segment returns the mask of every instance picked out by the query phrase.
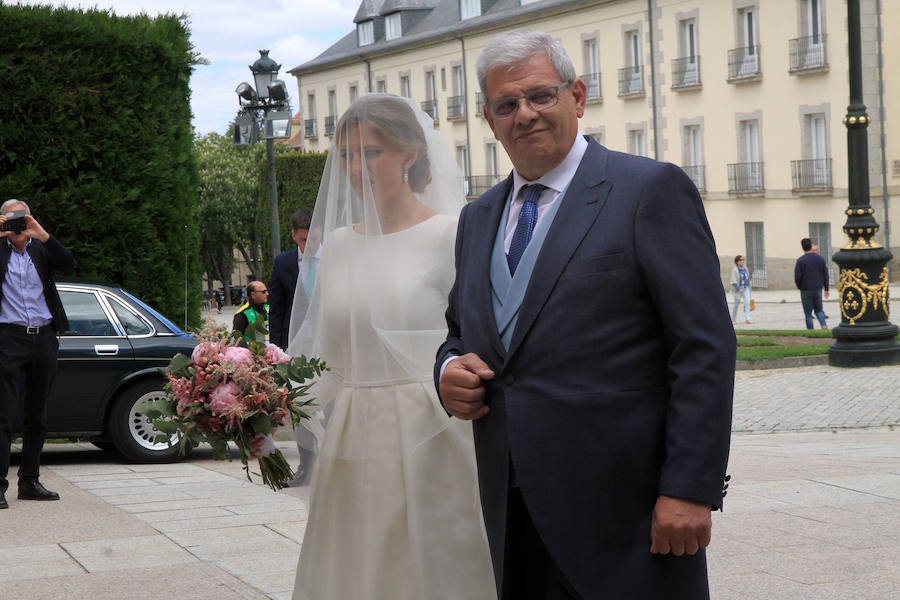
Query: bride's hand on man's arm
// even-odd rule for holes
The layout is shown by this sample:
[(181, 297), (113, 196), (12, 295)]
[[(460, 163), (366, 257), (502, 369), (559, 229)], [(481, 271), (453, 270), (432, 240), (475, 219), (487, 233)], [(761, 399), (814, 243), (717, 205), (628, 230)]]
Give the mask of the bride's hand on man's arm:
[(439, 387), (440, 398), (445, 408), (452, 416), (466, 420), (473, 420), (478, 419), (486, 415), (490, 409), (484, 402), (485, 394), (484, 381), (494, 378), (494, 373), (488, 366), (477, 354), (470, 353), (459, 357), (447, 363), (440, 380)]

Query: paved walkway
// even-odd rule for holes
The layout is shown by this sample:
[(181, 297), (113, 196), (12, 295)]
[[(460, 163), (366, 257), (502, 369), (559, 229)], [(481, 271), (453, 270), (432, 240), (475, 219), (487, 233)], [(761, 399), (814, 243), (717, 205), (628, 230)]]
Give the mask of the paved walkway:
[[(736, 383), (733, 443), (729, 471), (733, 477), (723, 513), (715, 513), (713, 542), (708, 552), (713, 600), (834, 599), (885, 600), (900, 596), (900, 431), (900, 367), (843, 370), (827, 367), (738, 372)], [(168, 597), (180, 599), (289, 599), (307, 515), (308, 487), (277, 492), (246, 480), (238, 462), (213, 461), (209, 449), (198, 449), (188, 462), (170, 465), (128, 465), (88, 444), (48, 445), (44, 459), (43, 482), (63, 495), (59, 503), (20, 502), (12, 495), (9, 510), (0, 511), (0, 598), (13, 600), (62, 598), (112, 600)], [(799, 303), (771, 302), (773, 319), (789, 319), (786, 308), (799, 309)], [(278, 442), (291, 464), (297, 461), (295, 444)], [(219, 319), (230, 322), (230, 314), (223, 312)]]

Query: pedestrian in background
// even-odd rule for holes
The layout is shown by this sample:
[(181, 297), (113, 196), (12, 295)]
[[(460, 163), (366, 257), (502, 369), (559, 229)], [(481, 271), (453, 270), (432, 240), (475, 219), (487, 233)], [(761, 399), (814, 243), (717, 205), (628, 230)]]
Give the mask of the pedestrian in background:
[(751, 302), (750, 275), (749, 271), (745, 266), (745, 261), (742, 255), (737, 255), (734, 260), (735, 266), (731, 273), (731, 283), (733, 290), (733, 298), (732, 321), (736, 324), (737, 315), (741, 299), (744, 301), (745, 323), (753, 323), (750, 317), (751, 307)]
[(262, 319), (268, 328), (269, 314), (268, 294), (269, 292), (264, 283), (258, 281), (252, 281), (247, 284), (245, 292), (249, 299), (238, 310), (233, 319), (233, 330), (241, 332), (249, 341), (252, 337), (246, 334), (247, 327), (258, 319)]
[[(21, 460), (18, 472), (18, 500), (59, 500), (59, 494), (46, 489), (39, 481), (40, 456), (46, 436), (46, 403), (56, 373), (59, 343), (57, 335), (68, 329), (68, 321), (53, 280), (53, 271), (68, 271), (75, 267), (75, 259), (71, 252), (45, 230), (32, 215), (26, 203), (11, 198), (0, 206), (0, 324), (0, 509), (9, 508), (4, 494), (9, 486), (7, 477), (10, 461), (12, 422), (21, 406), (24, 413)], [(23, 230), (4, 231), (13, 211), (25, 211)]]
[(822, 329), (827, 329), (826, 316), (823, 310), (822, 299), (822, 291), (824, 287), (824, 298), (829, 299), (829, 282), (828, 269), (825, 261), (817, 252), (809, 238), (803, 238), (800, 243), (804, 253), (795, 263), (795, 282), (797, 287), (801, 292), (801, 300), (807, 329), (814, 329), (814, 314)]

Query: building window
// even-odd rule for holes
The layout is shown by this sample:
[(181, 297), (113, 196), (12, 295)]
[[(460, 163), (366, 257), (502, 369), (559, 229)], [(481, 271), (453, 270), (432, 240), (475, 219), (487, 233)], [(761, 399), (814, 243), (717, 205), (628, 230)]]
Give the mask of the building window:
[(811, 242), (814, 246), (818, 246), (818, 252), (825, 260), (828, 266), (829, 280), (829, 284), (834, 284), (834, 265), (831, 259), (833, 252), (831, 241), (831, 223), (827, 222), (809, 222), (809, 237)]
[(745, 235), (746, 251), (745, 256), (746, 266), (750, 272), (750, 279), (751, 287), (758, 288), (767, 288), (766, 260), (763, 222), (745, 222)]
[(580, 77), (587, 87), (587, 101), (596, 100), (601, 99), (600, 75), (598, 45), (596, 38), (584, 40), (583, 45), (583, 55), (584, 69), (585, 73)]
[(811, 190), (831, 190), (832, 184), (831, 161), (829, 157), (826, 118), (824, 113), (814, 113), (803, 116), (803, 159), (796, 161), (792, 161), (793, 187), (794, 191)]
[(358, 45), (361, 46), (369, 45), (374, 43), (374, 22), (370, 20), (362, 22), (357, 25)]
[(396, 12), (389, 15), (385, 18), (385, 36), (386, 40), (396, 39), (402, 36), (402, 13)]
[(386, 81), (383, 77), (376, 80), (376, 93), (387, 93)]
[(454, 65), (451, 67), (452, 89), (452, 96), (448, 97), (448, 106), (447, 119), (463, 119), (465, 116), (465, 101), (463, 71), (461, 65)]
[(680, 22), (679, 26), (680, 34), (680, 58), (674, 60), (672, 65), (673, 77), (672, 88), (693, 87), (700, 85), (699, 62), (697, 31), (695, 19), (688, 19)]
[(331, 136), (334, 132), (337, 112), (336, 93), (334, 90), (328, 90), (328, 108), (329, 112), (325, 119), (325, 130), (324, 132), (326, 136)]
[(800, 37), (789, 41), (790, 57), (790, 71), (795, 72), (809, 70), (823, 70), (827, 65), (823, 17), (821, 0), (802, 0), (801, 7)]
[(307, 114), (308, 118), (304, 120), (304, 135), (308, 138), (317, 138), (316, 121), (316, 110), (315, 93), (309, 93), (307, 99)]
[(400, 75), (400, 94), (403, 96), (408, 98), (411, 97), (410, 80), (409, 75)]
[(755, 119), (739, 121), (739, 163), (729, 165), (729, 192), (736, 193), (755, 193), (764, 191), (763, 165), (761, 161), (760, 148), (759, 121)]
[(643, 129), (630, 129), (628, 132), (628, 153), (639, 156), (646, 156), (646, 151), (645, 134)]
[(468, 158), (467, 147), (464, 145), (458, 145), (456, 148), (456, 155), (457, 163), (464, 176), (464, 187), (467, 197), (470, 193), (471, 187), (470, 175), (468, 167)]
[(434, 70), (427, 70), (425, 73), (425, 90), (426, 100), (421, 102), (421, 109), (436, 121), (438, 120), (436, 93), (436, 80)]
[(703, 156), (702, 134), (700, 125), (688, 125), (683, 128), (683, 168), (692, 180), (700, 192), (705, 192), (705, 166)]
[(350, 102), (352, 103), (356, 101), (358, 97), (358, 86), (355, 84), (349, 86), (349, 94)]
[(760, 74), (758, 35), (756, 17), (756, 12), (754, 6), (737, 10), (737, 31), (738, 47), (729, 52), (729, 80), (737, 80), (750, 78), (755, 80)]
[(619, 96), (641, 95), (644, 93), (643, 76), (643, 70), (641, 58), (640, 35), (638, 30), (634, 30), (625, 32), (625, 50), (626, 64), (625, 68), (619, 70)]
[(476, 17), (481, 15), (481, 0), (460, 0), (460, 15), (462, 20)]

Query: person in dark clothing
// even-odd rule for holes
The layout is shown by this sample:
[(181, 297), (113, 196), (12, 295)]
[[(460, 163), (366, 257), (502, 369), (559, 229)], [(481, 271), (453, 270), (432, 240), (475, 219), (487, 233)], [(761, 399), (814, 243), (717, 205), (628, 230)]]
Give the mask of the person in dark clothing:
[(813, 313), (817, 319), (822, 329), (827, 329), (826, 316), (823, 310), (822, 299), (822, 291), (824, 287), (824, 297), (829, 299), (829, 276), (826, 261), (816, 252), (809, 238), (803, 238), (800, 243), (804, 253), (795, 263), (795, 282), (797, 287), (801, 292), (801, 298), (807, 329), (814, 329)]
[(233, 320), (233, 330), (245, 333), (249, 324), (255, 322), (259, 317), (268, 325), (269, 316), (268, 291), (264, 283), (257, 281), (252, 281), (247, 285), (246, 292), (248, 301), (241, 306), (236, 313)]
[[(40, 457), (46, 436), (46, 406), (51, 386), (57, 371), (58, 335), (69, 328), (68, 321), (53, 279), (54, 271), (70, 271), (75, 265), (74, 255), (40, 225), (24, 202), (12, 199), (0, 204), (0, 509), (9, 508), (5, 495), (7, 489), (13, 421), (20, 410), (23, 414), (21, 463), (18, 472), (18, 500), (59, 500), (59, 494), (46, 489), (39, 480)], [(3, 231), (6, 220), (15, 218), (15, 211), (25, 211), (23, 230)]]

